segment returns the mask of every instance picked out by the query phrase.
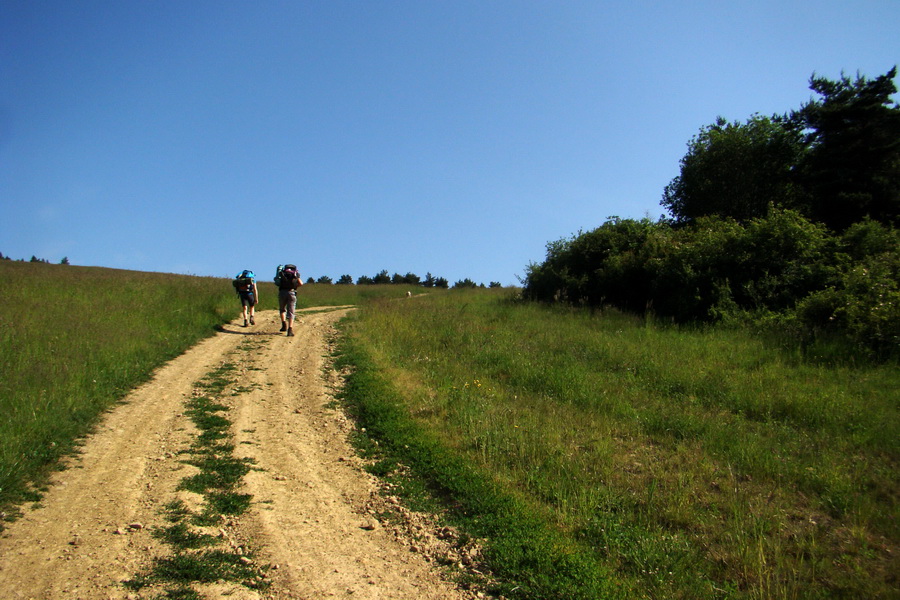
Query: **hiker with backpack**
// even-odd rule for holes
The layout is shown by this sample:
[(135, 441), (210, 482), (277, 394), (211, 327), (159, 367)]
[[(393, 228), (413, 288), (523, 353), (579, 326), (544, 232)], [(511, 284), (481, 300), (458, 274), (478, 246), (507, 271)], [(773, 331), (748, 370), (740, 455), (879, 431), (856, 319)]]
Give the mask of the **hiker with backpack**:
[(255, 322), (254, 318), (255, 306), (258, 302), (258, 292), (254, 273), (249, 270), (244, 270), (234, 277), (233, 285), (241, 301), (242, 306), (243, 326), (247, 327), (248, 323), (254, 326)]
[(278, 265), (274, 281), (279, 289), (279, 308), (282, 324), (280, 331), (286, 331), (286, 336), (294, 336), (293, 329), (293, 325), (295, 317), (296, 301), (296, 290), (303, 284), (296, 266), (292, 264)]

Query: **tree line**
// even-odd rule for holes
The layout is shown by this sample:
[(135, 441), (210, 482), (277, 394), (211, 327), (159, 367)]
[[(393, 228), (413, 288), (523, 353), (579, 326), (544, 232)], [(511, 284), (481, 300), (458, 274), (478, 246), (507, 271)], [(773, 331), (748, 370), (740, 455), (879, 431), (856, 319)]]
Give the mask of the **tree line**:
[[(37, 258), (33, 254), (29, 262), (38, 263), (51, 264), (49, 260), (41, 258)], [(69, 265), (70, 263), (68, 257), (64, 257), (64, 258), (60, 260), (58, 264), (65, 265)], [(14, 260), (10, 257), (6, 256), (0, 251), (0, 260)], [(25, 259), (18, 259), (18, 262), (25, 262)]]
[(656, 221), (612, 218), (596, 229), (548, 244), (545, 261), (527, 266), (523, 292), (526, 298), (598, 307), (607, 305), (630, 311), (667, 317), (677, 322), (737, 320), (772, 326), (805, 342), (840, 338), (871, 354), (900, 356), (900, 236), (896, 228), (900, 211), (900, 107), (894, 102), (896, 67), (877, 79), (841, 77), (837, 82), (813, 75), (809, 87), (820, 96), (788, 114), (765, 117), (754, 115), (744, 123), (729, 123), (719, 117), (690, 141), (679, 174), (664, 190), (661, 203), (670, 214)]
[[(355, 281), (356, 285), (381, 285), (388, 284), (421, 286), (427, 288), (441, 288), (446, 289), (450, 287), (449, 282), (446, 278), (433, 276), (429, 271), (423, 279), (414, 273), (408, 272), (405, 276), (396, 272), (391, 276), (388, 270), (383, 270), (373, 276), (362, 275)], [(351, 285), (355, 282), (350, 274), (341, 275), (335, 282), (330, 276), (322, 276), (318, 278), (308, 277), (306, 284), (322, 284)], [(465, 278), (454, 283), (453, 288), (468, 288), (485, 287), (484, 283), (478, 284), (469, 278)], [(503, 286), (498, 282), (490, 282), (489, 287), (494, 288)]]

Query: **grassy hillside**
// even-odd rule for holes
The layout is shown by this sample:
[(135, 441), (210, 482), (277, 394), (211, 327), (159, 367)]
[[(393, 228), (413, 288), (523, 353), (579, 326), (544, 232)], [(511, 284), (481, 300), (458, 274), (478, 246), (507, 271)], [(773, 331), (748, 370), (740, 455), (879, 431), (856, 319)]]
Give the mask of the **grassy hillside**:
[(412, 469), (473, 535), (487, 537), (485, 562), (504, 579), (497, 586), (510, 598), (896, 598), (900, 592), (897, 462), (900, 457), (900, 371), (894, 366), (851, 368), (807, 364), (737, 330), (664, 328), (621, 314), (558, 310), (510, 301), (490, 291), (451, 292), (410, 302), (374, 303), (347, 325), (347, 361), (357, 368), (346, 391), (362, 424), (377, 443), (377, 471), (395, 475)]
[[(0, 348), (0, 501), (10, 513), (9, 502), (38, 497), (28, 483), (37, 481), (56, 459), (72, 449), (75, 440), (89, 430), (98, 415), (151, 375), (155, 368), (177, 356), (225, 322), (238, 317), (241, 308), (229, 280), (223, 279), (0, 260)], [(373, 286), (357, 290), (356, 286), (309, 286), (303, 287), (298, 300), (299, 307), (355, 303), (365, 296), (393, 294), (398, 297), (406, 293), (402, 286)], [(277, 293), (272, 282), (261, 281), (260, 285), (261, 309), (277, 309)]]
[[(373, 459), (372, 469), (417, 501), (436, 502), (467, 534), (483, 541), (483, 563), (496, 577), (493, 585), (508, 598), (895, 598), (900, 596), (897, 463), (900, 456), (900, 372), (895, 365), (845, 367), (806, 363), (738, 330), (663, 327), (621, 314), (554, 309), (511, 301), (508, 290), (449, 290), (406, 301), (404, 286), (309, 286), (300, 291), (300, 306), (356, 304), (364, 307), (344, 323), (341, 361), (352, 369), (345, 400), (366, 431), (359, 444)], [(0, 261), (0, 344), (0, 503), (36, 498), (29, 486), (85, 433), (100, 414), (161, 365), (239, 314), (239, 306), (228, 280), (66, 266)], [(277, 308), (274, 285), (262, 282), (262, 308)]]

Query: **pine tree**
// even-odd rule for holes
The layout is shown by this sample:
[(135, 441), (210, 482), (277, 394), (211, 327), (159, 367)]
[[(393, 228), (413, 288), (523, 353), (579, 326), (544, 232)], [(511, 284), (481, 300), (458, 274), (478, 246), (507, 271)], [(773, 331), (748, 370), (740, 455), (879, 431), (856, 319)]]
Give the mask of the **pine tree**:
[(898, 91), (893, 81), (897, 71), (896, 66), (887, 73), (871, 80), (858, 75), (854, 82), (844, 75), (838, 82), (812, 76), (810, 88), (821, 95), (821, 99), (809, 102), (791, 116), (805, 134), (809, 150), (800, 167), (801, 180), (809, 195), (810, 217), (840, 231), (868, 217), (886, 224), (897, 223), (900, 212), (900, 107), (890, 99)]

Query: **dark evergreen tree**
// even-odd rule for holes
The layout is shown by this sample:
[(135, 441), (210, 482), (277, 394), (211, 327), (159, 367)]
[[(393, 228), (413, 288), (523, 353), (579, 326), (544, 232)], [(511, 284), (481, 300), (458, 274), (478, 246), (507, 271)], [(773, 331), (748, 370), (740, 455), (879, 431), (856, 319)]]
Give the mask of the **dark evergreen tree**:
[(867, 217), (886, 224), (897, 223), (900, 212), (900, 106), (890, 98), (898, 91), (893, 81), (897, 71), (895, 67), (887, 73), (872, 80), (858, 75), (854, 81), (844, 75), (838, 81), (812, 76), (810, 88), (820, 95), (821, 99), (809, 102), (792, 115), (797, 128), (805, 133), (805, 142), (810, 149), (800, 165), (801, 180), (808, 191), (810, 200), (809, 215), (839, 232)]

